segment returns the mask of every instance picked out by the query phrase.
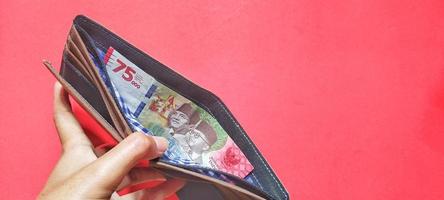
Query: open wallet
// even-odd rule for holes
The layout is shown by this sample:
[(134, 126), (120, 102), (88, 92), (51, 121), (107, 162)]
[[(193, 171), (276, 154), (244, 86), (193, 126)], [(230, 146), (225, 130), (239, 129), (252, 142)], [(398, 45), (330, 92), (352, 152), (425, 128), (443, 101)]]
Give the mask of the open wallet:
[(62, 85), (79, 106), (89, 114), (100, 127), (117, 143), (133, 132), (141, 132), (149, 135), (165, 137), (169, 142), (169, 146), (162, 157), (151, 161), (146, 167), (153, 168), (168, 178), (185, 180), (185, 186), (176, 193), (177, 197), (182, 200), (195, 199), (289, 199), (288, 193), (257, 148), (227, 108), (217, 96), (193, 83), (138, 49), (99, 24), (84, 16), (76, 16), (67, 39), (59, 72), (47, 61), (42, 62)]

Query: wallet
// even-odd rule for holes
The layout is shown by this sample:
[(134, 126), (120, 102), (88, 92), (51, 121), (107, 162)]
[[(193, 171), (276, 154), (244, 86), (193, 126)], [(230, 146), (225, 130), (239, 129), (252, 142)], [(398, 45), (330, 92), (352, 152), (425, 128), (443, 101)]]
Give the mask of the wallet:
[[(155, 126), (145, 125), (139, 123), (132, 117), (141, 112), (140, 106), (144, 109), (149, 109), (159, 115), (166, 116), (169, 109), (181, 109), (185, 113), (191, 109), (197, 109), (206, 114), (206, 119), (211, 119), (234, 143), (241, 153), (233, 154), (232, 159), (236, 159), (236, 155), (244, 155), (250, 171), (242, 178), (226, 171), (185, 162), (179, 162), (172, 158), (168, 159), (164, 157), (149, 161), (147, 167), (152, 168), (163, 174), (167, 178), (181, 179), (185, 181), (185, 186), (176, 193), (177, 197), (184, 200), (193, 199), (289, 199), (288, 193), (269, 165), (229, 110), (219, 98), (212, 93), (200, 87), (135, 47), (96, 22), (80, 14), (74, 20), (66, 42), (59, 73), (49, 61), (42, 62), (56, 78), (76, 103), (106, 132), (111, 139), (117, 143), (133, 132), (140, 131), (147, 133), (154, 133)], [(122, 79), (129, 81), (130, 87), (139, 88), (141, 83), (148, 85), (149, 79), (176, 93), (182, 98), (190, 102), (188, 106), (184, 104), (179, 108), (171, 103), (176, 99), (170, 97), (153, 96), (153, 87), (148, 89), (144, 98), (149, 100), (141, 101), (135, 112), (130, 112), (131, 108), (123, 103), (122, 97), (126, 92), (110, 80), (110, 76), (105, 69), (116, 52), (133, 65), (137, 66), (137, 70), (122, 65), (115, 67), (114, 72), (122, 70)], [(207, 149), (215, 145), (215, 139), (208, 134), (203, 134)], [(193, 126), (194, 130), (209, 130), (209, 123), (205, 123), (200, 120), (198, 125)], [(97, 150), (98, 157), (106, 151)], [(193, 115), (188, 117), (190, 121), (197, 118)], [(136, 74), (145, 73), (146, 77), (141, 77)], [(90, 137), (95, 133), (88, 133)], [(184, 136), (185, 132), (178, 135)], [(120, 94), (116, 92), (118, 87)]]

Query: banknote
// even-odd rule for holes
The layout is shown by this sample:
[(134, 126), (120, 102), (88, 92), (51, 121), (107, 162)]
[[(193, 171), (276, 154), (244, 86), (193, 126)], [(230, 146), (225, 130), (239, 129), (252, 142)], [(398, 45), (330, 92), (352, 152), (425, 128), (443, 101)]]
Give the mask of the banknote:
[(249, 174), (253, 169), (253, 167), (244, 154), (229, 136), (214, 117), (202, 108), (173, 90), (160, 83), (110, 46), (104, 56), (105, 70), (116, 91), (123, 100), (121, 103), (130, 113), (129, 117), (133, 117), (139, 124), (148, 130), (152, 135), (164, 137), (169, 140), (170, 144), (168, 149), (165, 154), (167, 159), (174, 161), (179, 161), (188, 165), (196, 165), (218, 170), (243, 178)]

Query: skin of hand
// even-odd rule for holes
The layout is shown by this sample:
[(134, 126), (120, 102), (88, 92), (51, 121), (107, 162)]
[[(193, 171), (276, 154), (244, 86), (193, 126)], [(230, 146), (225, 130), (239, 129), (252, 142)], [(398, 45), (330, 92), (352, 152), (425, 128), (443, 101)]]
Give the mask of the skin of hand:
[[(54, 168), (38, 198), (42, 200), (59, 199), (132, 199), (143, 200), (141, 199), (154, 200), (163, 199), (173, 194), (184, 186), (184, 181), (176, 179), (167, 179), (158, 172), (153, 169), (147, 168), (133, 168), (141, 160), (146, 159), (150, 160), (160, 156), (168, 148), (168, 143), (166, 139), (159, 137), (153, 137), (138, 133), (131, 134), (112, 149), (98, 158), (94, 153), (92, 144), (84, 133), (81, 127), (72, 112), (67, 93), (63, 89), (61, 85), (57, 82), (54, 87), (54, 120), (62, 146), (62, 153), (58, 162)], [(158, 181), (165, 181), (157, 186), (121, 196), (117, 195), (116, 191), (127, 186), (138, 184), (153, 180)]]

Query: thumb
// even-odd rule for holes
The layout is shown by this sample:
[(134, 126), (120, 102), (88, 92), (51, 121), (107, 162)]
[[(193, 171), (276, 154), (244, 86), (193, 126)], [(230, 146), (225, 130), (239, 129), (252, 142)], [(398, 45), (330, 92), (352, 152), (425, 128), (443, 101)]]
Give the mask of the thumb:
[(83, 170), (84, 175), (88, 176), (86, 180), (91, 180), (92, 187), (99, 189), (109, 189), (112, 193), (118, 186), (122, 180), (139, 161), (143, 159), (148, 159), (150, 160), (160, 156), (168, 147), (168, 142), (165, 138), (148, 136), (141, 133), (132, 133), (115, 147), (92, 163)]

